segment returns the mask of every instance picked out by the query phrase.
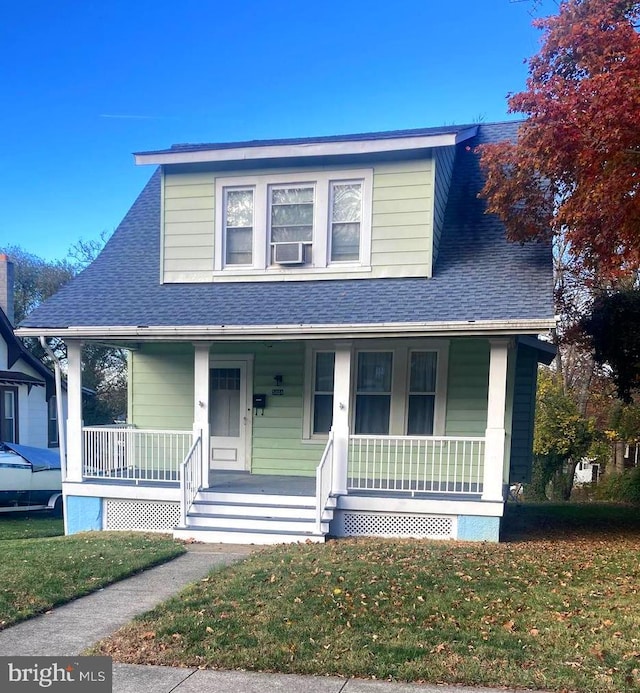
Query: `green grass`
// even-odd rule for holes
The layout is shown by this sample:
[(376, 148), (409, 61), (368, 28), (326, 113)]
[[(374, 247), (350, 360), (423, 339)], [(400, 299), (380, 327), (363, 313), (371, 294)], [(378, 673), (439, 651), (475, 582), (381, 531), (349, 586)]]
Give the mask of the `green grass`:
[(63, 518), (55, 517), (49, 513), (38, 512), (40, 513), (4, 513), (0, 515), (0, 541), (4, 540), (38, 538), (60, 536), (64, 534)]
[[(509, 509), (510, 541), (500, 544), (383, 540), (341, 540), (322, 545), (307, 544), (277, 547), (252, 554), (245, 561), (217, 572), (125, 627), (93, 650), (125, 662), (254, 670), (385, 679), (601, 692), (640, 691), (640, 533), (637, 519), (625, 514), (621, 521), (614, 518), (627, 511), (609, 507), (520, 506)], [(591, 527), (595, 517), (601, 528)]]
[(2, 555), (0, 566), (0, 629), (43, 612), (131, 575), (151, 566), (164, 562), (183, 553), (185, 548), (167, 536), (136, 533), (104, 532), (83, 533), (70, 536), (49, 536), (61, 532), (60, 520), (45, 517), (11, 518), (2, 517), (0, 521), (0, 548)]

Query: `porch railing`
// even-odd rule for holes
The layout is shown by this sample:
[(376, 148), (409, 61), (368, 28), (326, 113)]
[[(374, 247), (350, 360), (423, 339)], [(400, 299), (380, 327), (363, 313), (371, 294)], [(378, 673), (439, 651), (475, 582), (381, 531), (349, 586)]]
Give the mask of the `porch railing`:
[(485, 439), (478, 437), (430, 437), (354, 435), (349, 437), (348, 491), (386, 491), (416, 493), (481, 494), (484, 470)]
[(93, 478), (134, 481), (136, 483), (148, 481), (153, 482), (175, 482), (179, 480), (180, 466), (185, 459), (193, 443), (193, 431), (140, 429), (116, 425), (114, 426), (92, 426), (83, 428), (83, 478)]
[(180, 480), (181, 494), (181, 504), (182, 526), (186, 526), (187, 520), (187, 515), (193, 503), (198, 492), (202, 487), (202, 439), (200, 435), (190, 448), (181, 466)]
[(324, 513), (331, 495), (332, 485), (333, 461), (333, 433), (331, 432), (320, 462), (316, 470), (316, 531), (320, 534)]

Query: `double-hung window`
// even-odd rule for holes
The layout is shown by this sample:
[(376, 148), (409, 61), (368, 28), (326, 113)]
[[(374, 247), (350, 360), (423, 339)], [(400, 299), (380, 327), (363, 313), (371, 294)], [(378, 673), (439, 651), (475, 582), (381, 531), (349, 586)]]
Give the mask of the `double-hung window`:
[(357, 359), (356, 394), (355, 401), (355, 434), (378, 434), (385, 435), (389, 434), (393, 357), (393, 352), (389, 351), (381, 352), (358, 352)]
[[(271, 250), (270, 264), (276, 264), (278, 260), (286, 258), (288, 262), (299, 259), (301, 263), (310, 263), (314, 226), (314, 207), (315, 189), (313, 185), (299, 184), (292, 185), (273, 185), (269, 187), (269, 201), (270, 211), (269, 216), (270, 244)], [(302, 252), (299, 257), (287, 253), (295, 250), (298, 244)]]
[[(350, 429), (353, 434), (378, 436), (391, 435), (423, 436), (442, 435), (445, 429), (446, 404), (445, 399), (448, 364), (448, 342), (429, 340), (428, 345), (414, 341), (408, 344), (390, 342), (375, 349), (354, 350), (352, 357), (350, 411)], [(335, 354), (333, 350), (308, 348), (305, 394), (305, 437), (324, 436), (331, 430), (333, 414), (335, 373)]]
[(4, 442), (13, 443), (18, 443), (18, 389), (14, 387), (0, 387), (0, 440)]
[(407, 413), (407, 435), (432, 435), (434, 431), (434, 421), (437, 375), (437, 351), (411, 351), (410, 356)]
[(363, 215), (362, 211), (363, 189), (363, 181), (352, 181), (338, 182), (332, 181), (331, 186), (330, 206), (331, 210), (331, 221), (330, 254), (331, 262), (358, 261), (360, 257), (361, 227)]
[(48, 408), (48, 447), (55, 447), (59, 446), (57, 412), (57, 399), (55, 395), (50, 397), (47, 404)]
[(337, 272), (370, 269), (372, 198), (373, 173), (371, 169), (346, 169), (334, 171), (306, 171), (298, 173), (260, 174), (216, 179), (215, 207), (216, 229), (214, 249), (214, 272), (232, 274), (271, 273), (304, 271)]
[(224, 206), (224, 218), (223, 241), (225, 266), (251, 266), (253, 261), (254, 199), (254, 190), (250, 188), (227, 188), (224, 192), (223, 202)]

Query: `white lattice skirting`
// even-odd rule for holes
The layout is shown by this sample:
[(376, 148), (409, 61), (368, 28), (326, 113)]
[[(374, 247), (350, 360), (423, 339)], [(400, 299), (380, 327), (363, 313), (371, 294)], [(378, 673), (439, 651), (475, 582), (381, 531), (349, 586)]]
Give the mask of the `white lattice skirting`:
[(158, 532), (171, 532), (180, 522), (180, 504), (175, 502), (166, 502), (127, 500), (105, 499), (103, 508), (104, 512), (103, 527), (107, 530), (124, 530)]
[(457, 518), (449, 516), (433, 516), (417, 514), (370, 512), (351, 512), (346, 511), (336, 513), (331, 529), (336, 536), (410, 537), (417, 538), (450, 539), (455, 537)]

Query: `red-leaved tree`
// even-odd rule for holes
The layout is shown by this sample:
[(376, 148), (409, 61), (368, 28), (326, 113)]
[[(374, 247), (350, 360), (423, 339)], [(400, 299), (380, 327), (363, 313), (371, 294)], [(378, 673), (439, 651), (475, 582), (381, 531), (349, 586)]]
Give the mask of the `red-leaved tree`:
[(539, 53), (528, 61), (529, 73), (526, 91), (509, 96), (509, 111), (526, 114), (516, 142), (506, 142), (480, 147), (481, 161), (487, 177), (482, 196), (487, 199), (488, 210), (503, 219), (510, 240), (523, 241), (562, 236), (568, 250), (586, 270), (608, 279), (640, 269), (640, 38), (636, 26), (640, 13), (640, 3), (627, 0), (564, 0), (557, 15), (534, 22), (543, 32), (543, 44)]

